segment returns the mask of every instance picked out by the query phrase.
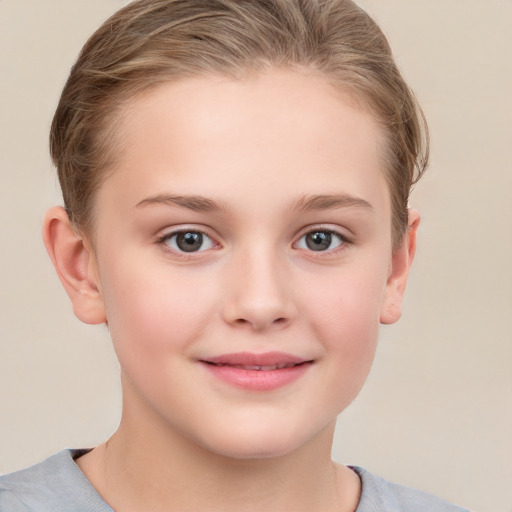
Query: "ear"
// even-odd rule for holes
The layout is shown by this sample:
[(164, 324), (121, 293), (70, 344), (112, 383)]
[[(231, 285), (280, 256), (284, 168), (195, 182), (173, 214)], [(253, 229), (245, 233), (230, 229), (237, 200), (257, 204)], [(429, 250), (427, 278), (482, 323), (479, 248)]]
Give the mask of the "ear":
[(99, 278), (95, 256), (89, 244), (75, 230), (64, 208), (60, 207), (53, 207), (45, 215), (42, 232), (45, 245), (59, 278), (72, 302), (74, 314), (83, 322), (89, 324), (98, 324), (106, 322), (105, 308), (99, 286)]
[(408, 214), (408, 224), (407, 231), (404, 235), (401, 245), (393, 251), (390, 274), (386, 286), (381, 311), (380, 320), (382, 324), (392, 324), (400, 319), (402, 311), (402, 301), (406, 286), (409, 271), (415, 254), (416, 246), (416, 235), (420, 220), (419, 212), (413, 209), (409, 209)]

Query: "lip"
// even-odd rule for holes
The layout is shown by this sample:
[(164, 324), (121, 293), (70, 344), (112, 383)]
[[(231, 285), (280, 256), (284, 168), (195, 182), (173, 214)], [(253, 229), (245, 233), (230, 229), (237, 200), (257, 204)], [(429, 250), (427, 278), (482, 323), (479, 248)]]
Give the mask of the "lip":
[(258, 354), (244, 352), (228, 354), (200, 359), (199, 362), (215, 377), (227, 383), (240, 388), (257, 391), (270, 391), (287, 385), (301, 377), (312, 365), (313, 361), (282, 352), (271, 352)]

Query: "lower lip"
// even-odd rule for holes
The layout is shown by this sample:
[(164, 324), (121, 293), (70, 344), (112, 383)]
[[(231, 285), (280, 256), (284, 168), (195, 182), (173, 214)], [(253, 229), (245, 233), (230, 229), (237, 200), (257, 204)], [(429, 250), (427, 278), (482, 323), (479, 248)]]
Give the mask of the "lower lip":
[(312, 363), (305, 363), (291, 367), (273, 370), (246, 370), (238, 367), (230, 366), (219, 366), (206, 363), (202, 363), (210, 373), (221, 380), (239, 388), (256, 391), (271, 391), (285, 386), (300, 378), (310, 367)]

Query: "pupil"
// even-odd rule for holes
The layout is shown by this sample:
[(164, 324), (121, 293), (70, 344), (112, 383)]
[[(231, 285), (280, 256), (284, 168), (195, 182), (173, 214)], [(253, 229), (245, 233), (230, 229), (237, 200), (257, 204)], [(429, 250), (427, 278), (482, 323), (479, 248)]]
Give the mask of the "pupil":
[(187, 232), (185, 233), (181, 233), (177, 235), (176, 244), (182, 251), (187, 252), (192, 252), (196, 251), (201, 248), (203, 241), (203, 236), (201, 233), (193, 232)]
[(331, 244), (332, 239), (332, 235), (327, 232), (315, 232), (307, 235), (306, 238), (306, 244), (308, 248), (314, 251), (320, 251), (328, 249)]

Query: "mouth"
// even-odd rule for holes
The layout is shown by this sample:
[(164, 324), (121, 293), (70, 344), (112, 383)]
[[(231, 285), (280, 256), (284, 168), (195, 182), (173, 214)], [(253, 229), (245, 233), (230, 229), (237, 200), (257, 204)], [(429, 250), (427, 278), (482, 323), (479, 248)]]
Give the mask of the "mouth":
[(248, 390), (261, 391), (270, 391), (288, 385), (305, 374), (314, 361), (285, 353), (274, 352), (261, 354), (245, 353), (228, 354), (198, 360), (213, 375), (224, 382), (234, 386)]
[(214, 363), (207, 361), (201, 361), (205, 363), (213, 365), (219, 367), (223, 367), (227, 366), (244, 370), (251, 371), (271, 371), (280, 370), (286, 368), (291, 368), (299, 365), (306, 364), (310, 361), (306, 361), (299, 363), (279, 363), (272, 365), (248, 365), (224, 363)]
[(217, 366), (229, 366), (248, 370), (265, 371), (270, 371), (293, 367), (299, 365), (312, 362), (311, 360), (282, 352), (252, 353), (245, 352), (240, 352), (201, 359), (201, 362)]

